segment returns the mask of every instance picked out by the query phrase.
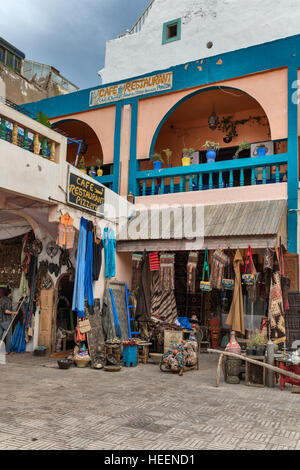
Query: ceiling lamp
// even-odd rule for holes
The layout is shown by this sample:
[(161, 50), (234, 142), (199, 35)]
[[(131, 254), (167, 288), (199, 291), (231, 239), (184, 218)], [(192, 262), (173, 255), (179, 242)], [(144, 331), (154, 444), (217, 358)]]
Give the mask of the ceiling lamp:
[(208, 119), (209, 128), (212, 130), (215, 130), (217, 127), (219, 123), (219, 119), (215, 111), (215, 107), (213, 107), (213, 110), (209, 118)]

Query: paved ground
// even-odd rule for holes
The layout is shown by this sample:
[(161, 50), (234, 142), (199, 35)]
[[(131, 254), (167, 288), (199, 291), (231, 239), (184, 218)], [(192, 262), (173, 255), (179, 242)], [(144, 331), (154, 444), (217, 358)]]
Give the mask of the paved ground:
[(200, 370), (187, 372), (183, 377), (159, 371), (158, 366), (150, 364), (132, 368), (124, 368), (121, 372), (111, 373), (99, 370), (74, 368), (64, 371), (57, 368), (56, 360), (34, 357), (30, 354), (20, 355), (10, 355), (7, 364), (0, 366), (0, 449), (60, 449), (145, 450), (254, 449), (270, 450), (285, 449), (300, 449), (300, 395), (291, 393), (291, 386), (286, 385), (286, 390), (248, 387), (242, 381), (240, 385), (228, 385), (222, 381), (219, 388), (215, 387), (217, 356), (201, 354)]

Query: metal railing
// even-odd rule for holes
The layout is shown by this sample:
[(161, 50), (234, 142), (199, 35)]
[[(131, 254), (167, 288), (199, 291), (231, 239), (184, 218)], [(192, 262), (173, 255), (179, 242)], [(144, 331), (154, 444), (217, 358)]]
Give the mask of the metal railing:
[(212, 189), (216, 189), (259, 185), (260, 184), (279, 183), (287, 180), (287, 170), (288, 154), (280, 154), (266, 157), (246, 158), (221, 162), (209, 163), (157, 170), (147, 171), (138, 171), (136, 175), (136, 196), (146, 196), (179, 193)]
[(140, 31), (144, 23), (147, 16), (148, 16), (151, 9), (155, 0), (152, 0), (150, 4), (149, 4), (147, 8), (132, 28), (132, 29), (123, 34), (118, 36), (119, 38), (125, 36), (129, 34), (134, 34)]

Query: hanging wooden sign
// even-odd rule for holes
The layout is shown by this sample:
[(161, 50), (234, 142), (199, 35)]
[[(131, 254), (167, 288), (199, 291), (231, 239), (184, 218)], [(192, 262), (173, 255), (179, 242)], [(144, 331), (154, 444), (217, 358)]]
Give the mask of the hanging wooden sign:
[(75, 174), (70, 171), (69, 176), (67, 199), (69, 203), (76, 206), (87, 210), (96, 213), (104, 213), (105, 192), (105, 188), (102, 186), (89, 180)]

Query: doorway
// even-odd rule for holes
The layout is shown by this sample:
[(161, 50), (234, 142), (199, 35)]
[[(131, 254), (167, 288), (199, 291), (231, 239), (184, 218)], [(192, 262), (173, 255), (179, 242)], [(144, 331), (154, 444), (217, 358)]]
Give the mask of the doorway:
[(53, 352), (59, 353), (60, 352), (66, 352), (74, 349), (75, 345), (75, 329), (77, 325), (77, 317), (76, 313), (72, 311), (72, 304), (74, 285), (74, 272), (69, 272), (60, 276), (57, 282), (55, 300), (56, 300), (55, 325), (55, 338)]

